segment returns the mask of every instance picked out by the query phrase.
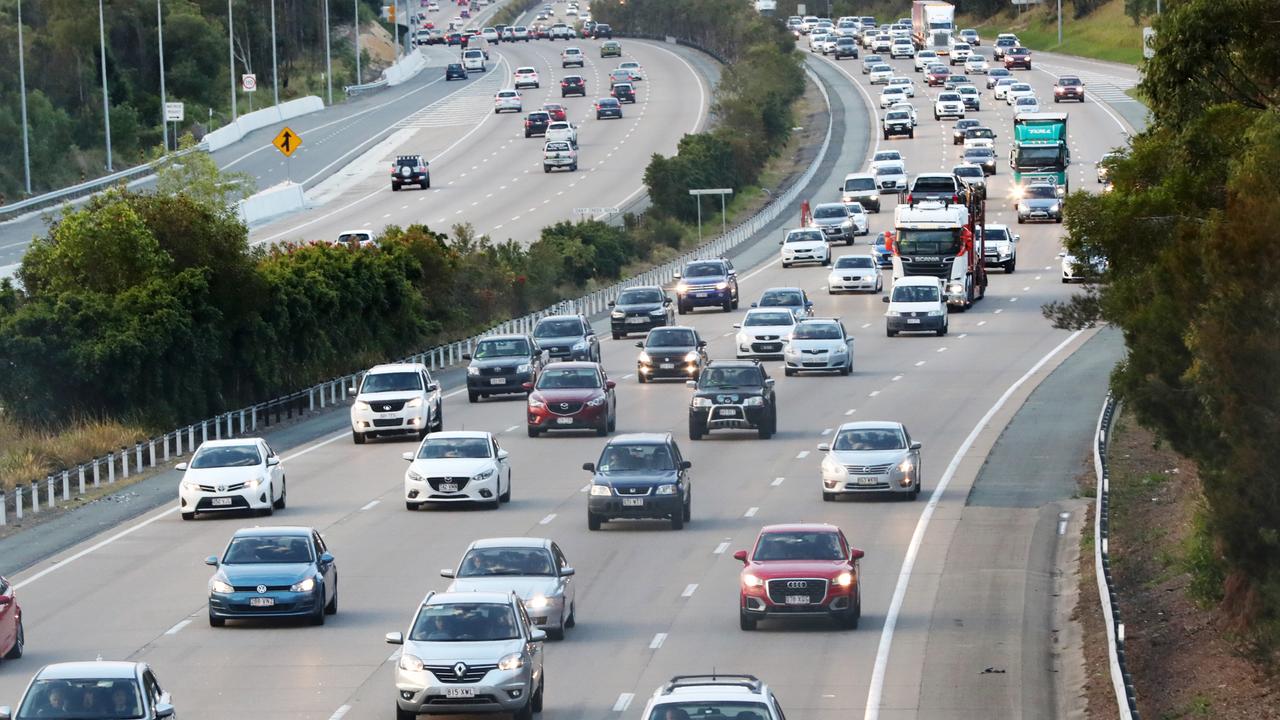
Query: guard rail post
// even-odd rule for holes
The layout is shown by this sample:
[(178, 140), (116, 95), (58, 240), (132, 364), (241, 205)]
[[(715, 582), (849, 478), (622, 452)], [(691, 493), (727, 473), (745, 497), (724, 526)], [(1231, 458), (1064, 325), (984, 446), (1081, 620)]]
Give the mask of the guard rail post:
[(109, 453), (106, 457), (108, 476), (108, 485), (114, 484), (115, 480), (115, 472), (114, 453)]
[(85, 469), (83, 464), (77, 468), (78, 480), (78, 494), (82, 495), (86, 492), (85, 481)]
[(56, 494), (54, 484), (54, 479), (51, 475), (46, 477), (46, 495), (48, 508), (51, 509), (56, 506)]
[(0, 488), (0, 527), (3, 527), (7, 525), (7, 497), (4, 490)]
[(120, 455), (121, 455), (121, 459), (122, 479), (127, 479), (129, 476), (129, 456), (127, 447), (122, 447)]
[(100, 467), (98, 458), (94, 458), (92, 461), (92, 466), (93, 484), (95, 488), (100, 487)]
[(39, 497), (39, 487), (38, 482), (33, 481), (30, 486), (31, 488), (31, 503), (32, 501), (31, 512), (32, 515), (38, 514), (40, 509), (39, 504), (40, 504)]
[(62, 488), (63, 502), (68, 502), (70, 498), (70, 475), (69, 470), (63, 470), (62, 475)]
[(155, 447), (155, 439), (153, 438), (148, 441), (149, 464), (151, 468), (155, 468), (157, 464), (157, 457)]
[(143, 447), (141, 441), (135, 445), (135, 472), (141, 472), (143, 467), (143, 461), (142, 457)]
[(16, 519), (20, 522), (23, 518), (23, 508), (22, 485), (15, 486), (15, 513)]

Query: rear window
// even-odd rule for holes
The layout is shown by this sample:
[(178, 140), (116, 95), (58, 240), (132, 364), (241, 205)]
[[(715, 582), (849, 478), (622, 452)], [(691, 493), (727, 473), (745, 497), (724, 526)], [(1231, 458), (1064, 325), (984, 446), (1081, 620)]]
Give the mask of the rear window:
[[(610, 98), (603, 98), (598, 101), (598, 104), (602, 107), (617, 107), (619, 103), (616, 99)], [(631, 88), (626, 88), (627, 91)]]
[(552, 142), (547, 144), (545, 149), (549, 151), (567, 151), (571, 148), (568, 143), (560, 141), (556, 142)]
[(955, 180), (949, 176), (923, 176), (917, 178), (913, 185), (913, 192), (953, 192), (955, 189)]
[(548, 122), (550, 116), (545, 112), (536, 112), (528, 114), (528, 119), (535, 122)]

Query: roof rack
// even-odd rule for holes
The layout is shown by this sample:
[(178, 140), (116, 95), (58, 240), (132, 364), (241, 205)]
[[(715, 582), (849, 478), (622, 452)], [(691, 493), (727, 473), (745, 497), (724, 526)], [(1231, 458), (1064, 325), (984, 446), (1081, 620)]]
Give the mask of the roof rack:
[(675, 676), (662, 688), (662, 694), (669, 694), (676, 689), (684, 687), (692, 687), (709, 685), (745, 687), (755, 693), (759, 693), (763, 685), (761, 681), (753, 675), (745, 674), (728, 674), (716, 673), (714, 674), (702, 674), (680, 675)]

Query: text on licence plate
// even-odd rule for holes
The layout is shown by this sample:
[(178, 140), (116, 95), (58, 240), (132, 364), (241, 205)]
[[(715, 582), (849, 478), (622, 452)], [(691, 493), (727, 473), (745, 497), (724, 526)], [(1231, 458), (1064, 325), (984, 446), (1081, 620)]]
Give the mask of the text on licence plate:
[(490, 381), (491, 385), (503, 385), (507, 383), (507, 378), (491, 378)]
[(718, 410), (717, 415), (723, 417), (735, 417), (739, 414), (735, 409), (723, 408)]
[(458, 485), (455, 483), (441, 483), (439, 486), (439, 490), (442, 492), (458, 492)]
[(574, 422), (573, 418), (565, 417), (557, 418), (557, 422), (562, 425), (570, 425)]
[(217, 497), (211, 499), (211, 506), (230, 506), (234, 500), (229, 497)]
[(792, 605), (810, 604), (810, 598), (806, 595), (801, 595), (797, 596), (793, 595), (785, 596), (785, 604)]
[(876, 485), (879, 481), (879, 477), (857, 477), (854, 482), (859, 485)]
[(626, 319), (626, 324), (644, 324), (648, 319), (641, 317), (630, 317)]
[(446, 698), (471, 698), (475, 696), (475, 689), (468, 687), (447, 687), (445, 691)]
[(659, 366), (660, 369), (674, 369), (674, 363), (660, 363)]
[(644, 504), (644, 498), (624, 498), (622, 501), (622, 505), (626, 507), (642, 507)]
[(908, 324), (920, 324), (921, 320), (918, 318), (910, 318), (906, 320)]
[(251, 597), (249, 601), (250, 607), (272, 607), (275, 603), (275, 599), (268, 597)]

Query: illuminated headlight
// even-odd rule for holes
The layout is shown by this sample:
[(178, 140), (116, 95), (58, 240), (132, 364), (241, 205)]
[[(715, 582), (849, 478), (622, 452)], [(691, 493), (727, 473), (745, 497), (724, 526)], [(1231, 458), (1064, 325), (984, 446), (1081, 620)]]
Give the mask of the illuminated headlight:
[(728, 288), (728, 283), (725, 281), (721, 281), (716, 284), (716, 290), (724, 290)]
[(904, 474), (909, 473), (914, 469), (914, 465), (910, 459), (907, 459), (898, 464), (897, 469)]
[(657, 495), (672, 495), (676, 493), (676, 485), (672, 484), (664, 484), (658, 486), (656, 492)]
[(611, 317), (619, 319), (625, 317), (625, 312), (618, 310), (614, 310), (616, 311), (611, 312)]
[(480, 368), (473, 366), (468, 366), (467, 371), (468, 375), (472, 376), (476, 376), (480, 375)]
[(964, 292), (964, 288), (963, 284), (959, 283), (952, 283), (947, 286), (947, 292), (955, 294)]
[(682, 294), (686, 293), (688, 289), (688, 285), (684, 281), (677, 283), (675, 289), (678, 294)]
[(517, 368), (517, 373), (526, 373), (531, 372), (532, 368), (531, 363), (522, 363)]
[(765, 405), (763, 397), (759, 396), (753, 396), (745, 399), (743, 403), (744, 406), (756, 407)]
[(1054, 213), (1058, 212), (1060, 208), (1060, 204), (1056, 203), (1052, 205), (1051, 205), (1049, 209), (1049, 213)]
[(489, 469), (476, 474), (473, 478), (474, 481), (483, 481), (488, 479), (494, 475), (494, 469)]
[(693, 351), (689, 351), (684, 357), (685, 363), (693, 363), (698, 361), (699, 357), (697, 353)]
[(244, 488), (249, 490), (256, 489), (262, 481), (256, 477), (252, 479), (248, 480), (244, 483)]
[(524, 666), (524, 659), (520, 653), (512, 653), (501, 658), (498, 664), (498, 669), (506, 671), (516, 670)]
[(524, 603), (527, 609), (534, 610), (539, 610), (547, 608), (550, 604), (548, 598), (544, 595), (538, 594), (527, 599)]
[(307, 578), (290, 586), (290, 592), (311, 592), (315, 587), (315, 582), (314, 578)]
[(198, 491), (199, 487), (197, 483), (191, 481), (183, 480), (181, 485), (184, 490), (191, 491)]
[(1022, 213), (1026, 213), (1029, 212), (1029, 206), (1024, 203), (1019, 202), (1017, 206), (1017, 210)]
[(234, 592), (234, 588), (229, 584), (220, 580), (214, 580), (210, 582), (210, 590), (213, 592), (223, 594), (228, 594)]
[(612, 496), (612, 489), (607, 485), (599, 484), (593, 484), (590, 491), (590, 495), (595, 496)]
[(355, 410), (369, 411), (371, 410), (370, 405), (366, 402), (360, 401), (356, 401), (353, 406)]
[(421, 407), (423, 404), (423, 399), (420, 397), (409, 400), (404, 407), (407, 409), (411, 409)]
[(545, 409), (546, 405), (543, 401), (535, 397), (530, 396), (528, 400), (528, 406), (533, 409)]
[(601, 396), (591, 400), (586, 403), (587, 406), (592, 407), (598, 407), (602, 405), (606, 402), (607, 398), (606, 396)]
[(890, 310), (885, 313), (887, 317), (901, 317), (901, 312), (892, 310)]
[(411, 672), (420, 672), (424, 670), (424, 666), (422, 660), (415, 656), (410, 654), (402, 654), (398, 664), (400, 669)]
[(762, 579), (753, 574), (747, 573), (742, 575), (742, 584), (747, 587), (759, 587), (763, 586), (764, 582)]
[(854, 221), (851, 217), (842, 222), (842, 227), (849, 228), (854, 227)]
[(411, 470), (407, 474), (407, 479), (414, 482), (425, 482), (425, 477), (415, 471)]
[(652, 360), (646, 351), (641, 351), (637, 358), (638, 362), (642, 364), (650, 364)]
[(840, 587), (850, 587), (853, 582), (853, 575), (849, 572), (842, 572), (835, 578), (834, 583)]
[(713, 403), (709, 398), (703, 397), (695, 397), (692, 402), (692, 407), (710, 407)]

